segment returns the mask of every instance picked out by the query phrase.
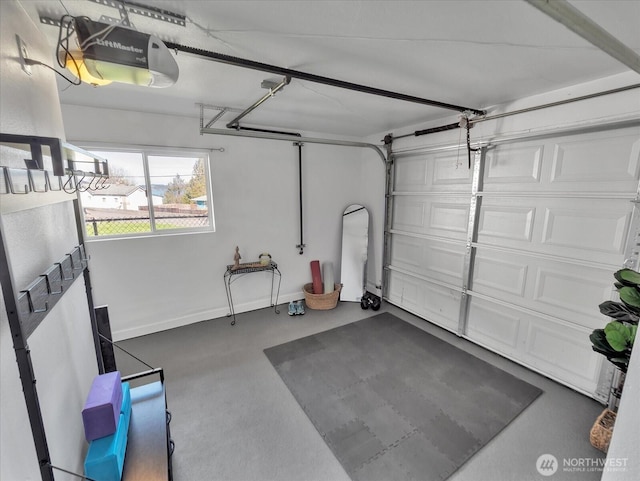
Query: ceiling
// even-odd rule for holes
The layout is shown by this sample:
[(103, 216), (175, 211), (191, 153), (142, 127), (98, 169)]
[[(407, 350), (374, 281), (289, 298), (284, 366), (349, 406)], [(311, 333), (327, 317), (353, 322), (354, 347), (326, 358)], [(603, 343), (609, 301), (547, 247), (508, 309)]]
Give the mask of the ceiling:
[[(136, 0), (136, 3), (151, 5), (186, 16), (185, 27), (129, 12), (129, 19), (137, 30), (154, 35), (166, 41), (305, 72), (461, 106), (484, 109), (508, 101), (628, 71), (628, 68), (522, 0), (324, 1), (295, 0), (273, 1), (164, 1)], [(360, 138), (452, 115), (453, 111), (351, 91), (293, 78), (290, 84), (243, 119), (241, 125), (281, 130), (311, 132)], [(244, 110), (268, 92), (260, 86), (263, 80), (282, 80), (277, 75), (219, 63), (179, 51), (175, 56), (181, 72), (178, 82), (169, 88), (155, 89), (114, 83), (106, 87), (70, 86), (63, 80), (59, 80), (61, 103), (169, 114), (199, 118), (199, 103)], [(640, 53), (640, 0), (570, 0), (573, 5), (629, 47)], [(112, 0), (20, 0), (24, 8), (51, 42), (53, 60), (58, 28), (40, 23), (41, 15), (58, 19), (65, 13), (99, 20), (101, 16), (121, 18)], [(230, 111), (212, 126), (221, 128), (238, 113)], [(211, 119), (218, 111), (206, 110), (205, 115)]]

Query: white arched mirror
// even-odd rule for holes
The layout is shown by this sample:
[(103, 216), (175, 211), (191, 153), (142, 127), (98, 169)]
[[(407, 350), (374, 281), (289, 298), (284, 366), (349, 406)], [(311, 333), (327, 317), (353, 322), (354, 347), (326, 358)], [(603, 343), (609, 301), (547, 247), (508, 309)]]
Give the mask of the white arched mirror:
[(342, 288), (340, 297), (342, 301), (349, 301), (360, 302), (365, 289), (365, 277), (368, 247), (369, 214), (364, 206), (357, 204), (352, 204), (344, 211), (343, 220), (341, 271), (341, 280)]

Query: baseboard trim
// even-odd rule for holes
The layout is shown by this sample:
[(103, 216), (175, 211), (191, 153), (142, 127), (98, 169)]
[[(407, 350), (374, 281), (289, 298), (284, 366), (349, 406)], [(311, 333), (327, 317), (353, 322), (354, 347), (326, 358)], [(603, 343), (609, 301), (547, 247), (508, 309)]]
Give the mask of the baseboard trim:
[[(228, 305), (217, 308), (203, 311), (185, 316), (147, 324), (131, 328), (114, 331), (112, 334), (114, 341), (120, 341), (189, 325), (195, 323), (228, 317), (229, 313)], [(236, 314), (247, 312), (270, 307), (270, 299), (266, 298), (245, 303), (233, 305)], [(279, 295), (278, 304), (285, 304), (295, 300), (302, 299), (304, 295), (300, 292)]]

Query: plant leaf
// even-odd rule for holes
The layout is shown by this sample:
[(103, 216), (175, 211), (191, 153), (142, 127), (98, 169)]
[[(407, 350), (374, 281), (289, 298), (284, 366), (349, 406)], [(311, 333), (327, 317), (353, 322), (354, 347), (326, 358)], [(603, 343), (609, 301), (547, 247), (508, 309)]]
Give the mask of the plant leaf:
[(640, 284), (640, 273), (630, 269), (625, 268), (618, 271), (614, 274), (615, 279), (621, 283), (627, 286), (635, 286)]
[(633, 325), (629, 326), (630, 336), (630, 338), (629, 343), (631, 347), (632, 345), (633, 347), (636, 336), (638, 327), (637, 323), (636, 325)]
[(621, 301), (626, 305), (631, 307), (640, 308), (640, 293), (633, 287), (625, 286), (618, 290), (620, 297)]
[(606, 357), (607, 359), (618, 354), (614, 351), (610, 350), (603, 350), (593, 345), (592, 346), (592, 350)]
[(630, 336), (629, 329), (625, 326), (619, 323), (614, 321), (606, 326), (605, 331), (606, 339), (610, 346), (616, 351), (621, 352), (625, 350)]
[(602, 354), (606, 356), (613, 355), (617, 355), (617, 351), (613, 350), (607, 341), (605, 333), (603, 329), (595, 329), (590, 336), (590, 339), (593, 345), (593, 350)]
[(609, 300), (604, 302), (599, 305), (600, 312), (604, 315), (608, 317), (613, 318), (620, 321), (624, 321), (632, 323), (637, 323), (640, 318), (638, 315), (631, 311), (629, 307), (620, 302), (613, 301)]
[(621, 333), (625, 339), (629, 340), (630, 336), (630, 332), (629, 328), (624, 323), (617, 321), (611, 321), (604, 327), (605, 334), (616, 331)]

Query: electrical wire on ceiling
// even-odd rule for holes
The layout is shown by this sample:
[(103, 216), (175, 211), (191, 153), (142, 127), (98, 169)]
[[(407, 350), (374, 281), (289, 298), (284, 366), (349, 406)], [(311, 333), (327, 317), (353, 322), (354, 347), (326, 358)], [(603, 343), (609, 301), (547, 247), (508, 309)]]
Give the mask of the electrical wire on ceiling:
[[(69, 41), (72, 37), (75, 31), (75, 28), (73, 22), (74, 17), (68, 14), (66, 14), (61, 17), (58, 35), (58, 40), (56, 46), (56, 60), (61, 68), (65, 69), (67, 60), (70, 59), (75, 67), (76, 71), (80, 70), (78, 62), (72, 54), (69, 48)], [(82, 82), (79, 76), (76, 81), (74, 81), (67, 79), (72, 85), (80, 85)], [(63, 38), (63, 32), (66, 28), (66, 34)], [(61, 50), (64, 51), (64, 56), (61, 55)]]
[(82, 43), (79, 45), (82, 50), (84, 50), (92, 46), (99, 44), (100, 40), (105, 39), (109, 34), (111, 32), (117, 27), (117, 24), (110, 24), (108, 26), (84, 39)]
[(71, 80), (62, 74), (60, 75), (73, 85), (79, 85), (84, 81), (88, 81), (94, 85), (111, 83), (102, 79), (96, 78), (90, 75), (84, 66), (84, 61), (80, 52), (97, 44), (103, 39), (107, 37), (120, 23), (111, 24), (99, 31), (94, 33), (77, 46), (78, 50), (74, 50), (69, 44), (75, 33), (75, 17), (66, 13), (61, 17), (59, 22), (58, 41), (56, 45), (56, 59), (59, 66), (64, 69), (72, 70), (77, 80)]
[(75, 86), (75, 81), (66, 76), (62, 73), (53, 67), (49, 65), (34, 59), (25, 58), (24, 61), (26, 65), (35, 65), (42, 66), (51, 70), (71, 84)]
[[(67, 13), (60, 18), (59, 25), (58, 38), (56, 46), (56, 60), (59, 66), (64, 69), (68, 69), (67, 61), (71, 61), (76, 72), (81, 72), (80, 60), (75, 58), (69, 47), (69, 42), (75, 32), (75, 28), (73, 22), (74, 17), (70, 15), (65, 5), (60, 2)], [(55, 68), (43, 62), (29, 58), (24, 58), (25, 64), (42, 66), (51, 70), (70, 84), (63, 91), (72, 85), (79, 85), (83, 82), (81, 76), (78, 76), (74, 79), (68, 77)], [(66, 35), (62, 35), (66, 29)]]
[(236, 47), (217, 36), (212, 33), (215, 30), (203, 26), (189, 17), (185, 17), (187, 21), (203, 32), (206, 36), (215, 40), (226, 47), (232, 50), (237, 50)]
[(67, 15), (70, 15), (70, 13), (66, 6), (65, 5), (63, 1), (64, 0), (59, 0), (59, 2), (65, 11), (66, 11)]

